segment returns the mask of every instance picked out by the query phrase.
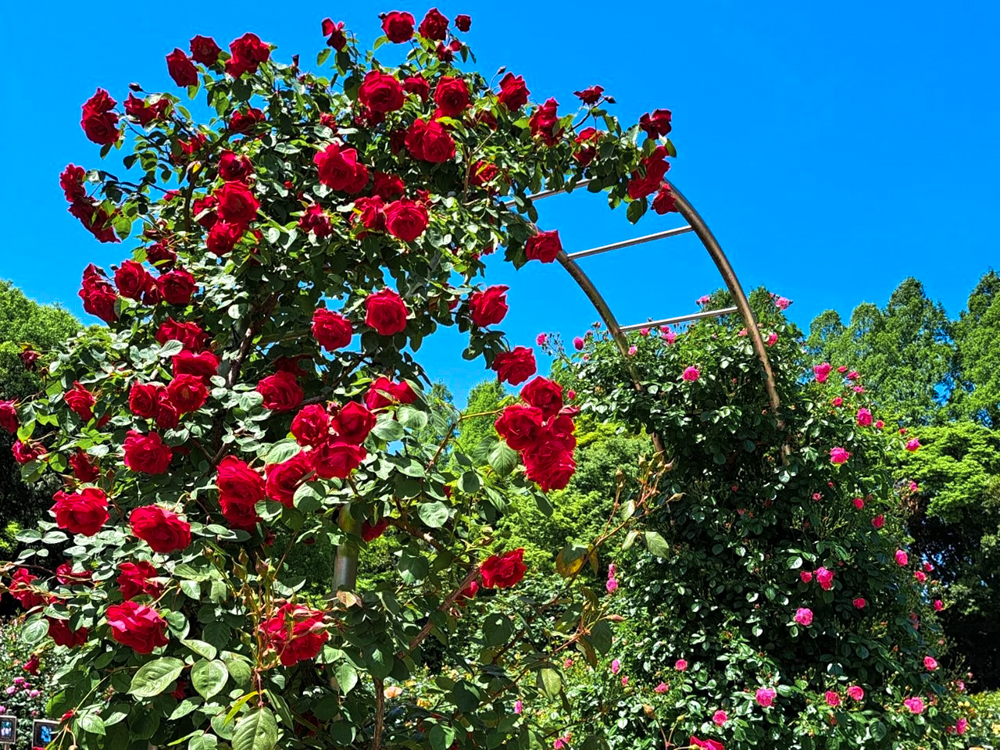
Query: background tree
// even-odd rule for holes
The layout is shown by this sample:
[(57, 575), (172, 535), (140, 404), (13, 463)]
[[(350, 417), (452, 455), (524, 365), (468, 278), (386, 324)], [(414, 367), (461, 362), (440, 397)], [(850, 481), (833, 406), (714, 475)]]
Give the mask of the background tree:
[(960, 415), (977, 421), (994, 429), (1000, 429), (1000, 276), (991, 270), (983, 276), (969, 297), (966, 309), (954, 325), (954, 335), (957, 352), (957, 378), (959, 385), (953, 394), (955, 406)]

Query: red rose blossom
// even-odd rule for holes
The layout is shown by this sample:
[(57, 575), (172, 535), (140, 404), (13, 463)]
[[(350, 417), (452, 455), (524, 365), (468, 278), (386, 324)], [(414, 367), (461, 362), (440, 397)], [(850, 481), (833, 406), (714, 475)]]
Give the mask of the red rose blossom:
[(341, 407), (334, 416), (331, 423), (332, 428), (342, 441), (358, 445), (362, 444), (374, 426), (376, 421), (374, 414), (359, 403), (351, 401)]
[(247, 33), (230, 43), (231, 58), (226, 62), (226, 72), (235, 78), (238, 78), (245, 73), (255, 73), (260, 64), (268, 60), (270, 53), (269, 46), (261, 41), (257, 34)]
[(428, 11), (418, 27), (419, 34), (427, 39), (437, 41), (444, 40), (447, 34), (448, 24), (448, 19), (435, 8), (433, 8)]
[(333, 232), (329, 217), (320, 205), (315, 203), (308, 206), (299, 219), (299, 227), (305, 231), (312, 232), (319, 238), (323, 238), (328, 236)]
[(411, 242), (417, 239), (427, 227), (429, 216), (426, 206), (422, 203), (404, 198), (402, 198), (387, 205), (385, 209), (385, 221), (388, 232), (396, 238), (406, 242)]
[(497, 373), (499, 380), (516, 386), (530, 378), (537, 370), (533, 349), (519, 346), (511, 351), (503, 352), (498, 352), (494, 358), (491, 369)]
[(415, 94), (421, 98), (421, 100), (426, 101), (430, 95), (430, 85), (426, 78), (418, 75), (406, 78), (403, 83), (403, 88), (406, 93)]
[(11, 400), (0, 400), (0, 427), (10, 433), (16, 433), (19, 425), (15, 402)]
[(96, 463), (84, 451), (77, 449), (73, 454), (69, 456), (68, 462), (77, 480), (82, 483), (91, 483), (97, 480), (100, 475), (100, 470)]
[(527, 568), (523, 561), (524, 549), (519, 548), (510, 552), (500, 555), (493, 555), (483, 562), (480, 567), (480, 572), (483, 584), (487, 589), (498, 588), (510, 588), (518, 584), (527, 572)]
[(147, 561), (123, 562), (118, 565), (119, 574), (116, 581), (123, 598), (127, 601), (141, 595), (157, 598), (162, 593), (163, 587), (161, 583), (151, 580), (159, 575), (155, 567)]
[(367, 455), (364, 447), (339, 440), (327, 440), (314, 451), (314, 469), (317, 475), (324, 479), (336, 478), (345, 479), (361, 464)]
[(302, 408), (296, 415), (292, 421), (290, 430), (299, 445), (314, 447), (322, 444), (329, 438), (330, 430), (330, 417), (325, 408), (319, 404), (311, 404)]
[(358, 101), (373, 112), (384, 113), (392, 112), (401, 108), (404, 102), (404, 92), (399, 82), (394, 76), (375, 70), (367, 72), (358, 91)]
[(155, 553), (167, 554), (185, 549), (191, 544), (191, 531), (190, 524), (178, 515), (157, 505), (149, 505), (136, 508), (131, 512), (129, 520), (132, 533), (138, 538), (146, 542)]
[(189, 47), (192, 59), (196, 62), (206, 65), (213, 65), (218, 62), (218, 58), (221, 53), (221, 49), (211, 37), (196, 35), (190, 40)]
[(123, 444), (125, 465), (133, 471), (156, 475), (165, 473), (172, 459), (172, 453), (171, 448), (163, 444), (160, 435), (154, 431), (145, 435), (134, 430), (129, 432)]
[(364, 322), (382, 336), (392, 336), (405, 330), (409, 312), (403, 300), (394, 290), (387, 288), (370, 295), (365, 301), (366, 317)]
[(517, 450), (523, 450), (537, 443), (543, 433), (544, 416), (541, 409), (520, 404), (511, 404), (505, 408), (495, 422), (495, 429), (505, 440), (510, 448)]
[(540, 137), (545, 145), (552, 146), (557, 144), (564, 129), (560, 126), (557, 111), (558, 103), (554, 98), (550, 98), (533, 112), (529, 120), (529, 127), (533, 136)]
[(506, 300), (506, 293), (510, 287), (503, 285), (496, 285), (481, 291), (473, 292), (469, 298), (470, 315), (473, 323), (478, 327), (484, 327), (499, 324), (504, 318), (509, 310)]
[(500, 82), (500, 92), (498, 95), (498, 101), (511, 111), (515, 111), (524, 106), (527, 102), (530, 93), (522, 76), (516, 76), (508, 72)]
[(219, 360), (217, 356), (210, 351), (196, 352), (185, 350), (173, 357), (172, 362), (174, 375), (187, 374), (193, 374), (207, 380), (212, 376), (218, 374)]
[(644, 114), (640, 117), (639, 124), (640, 128), (646, 133), (648, 137), (653, 138), (669, 134), (672, 128), (671, 123), (671, 114), (670, 110), (662, 109), (656, 109), (652, 114), (648, 113)]
[(391, 42), (396, 43), (403, 43), (410, 40), (413, 36), (415, 21), (414, 17), (408, 12), (393, 11), (384, 15), (382, 22), (382, 30)]
[(94, 417), (93, 408), (96, 403), (96, 398), (88, 389), (78, 382), (74, 382), (72, 388), (64, 394), (64, 401), (69, 409), (73, 411), (84, 422), (88, 422)]
[(156, 283), (164, 300), (173, 305), (188, 305), (197, 287), (194, 277), (184, 269), (176, 268), (158, 277)]
[(369, 172), (363, 164), (359, 163), (356, 149), (350, 148), (342, 148), (338, 143), (331, 143), (322, 152), (318, 152), (314, 157), (314, 162), (317, 166), (320, 182), (333, 190), (341, 191), (351, 194), (356, 194), (362, 191), (367, 184), (369, 176)]
[(198, 71), (187, 56), (181, 49), (175, 48), (166, 58), (169, 73), (171, 77), (178, 86), (185, 87), (196, 85), (198, 82)]
[(325, 349), (329, 351), (333, 351), (349, 346), (353, 335), (353, 329), (349, 320), (341, 314), (319, 307), (313, 314), (312, 323), (312, 333), (317, 342)]
[(260, 625), (260, 631), (268, 648), (276, 653), (281, 664), (286, 667), (293, 666), (301, 661), (310, 660), (317, 656), (329, 637), (324, 624), (325, 613), (299, 604), (286, 603), (279, 608), (274, 616), (263, 621)]
[(562, 248), (558, 230), (551, 230), (547, 231), (540, 231), (528, 239), (525, 246), (525, 254), (528, 260), (538, 260), (543, 263), (549, 263), (553, 262)]
[(258, 384), (256, 390), (263, 395), (263, 406), (272, 411), (290, 411), (299, 405), (303, 398), (303, 391), (292, 374), (287, 372), (278, 372), (273, 375), (263, 378)]
[(220, 504), (224, 514), (231, 524), (239, 528), (251, 528), (259, 519), (254, 506), (265, 497), (265, 479), (245, 462), (233, 456), (226, 456), (220, 463), (217, 470), (216, 484), (218, 488)]
[(47, 617), (48, 627), (48, 634), (57, 645), (72, 648), (76, 648), (85, 644), (89, 634), (87, 628), (82, 627), (75, 630), (70, 629), (67, 621), (51, 617)]
[(559, 412), (563, 405), (562, 386), (555, 382), (543, 377), (537, 377), (522, 388), (520, 395), (523, 400), (530, 405), (540, 409), (547, 420)]
[(460, 77), (442, 76), (438, 81), (434, 96), (434, 100), (442, 114), (449, 117), (458, 117), (470, 106), (470, 94), (467, 83)]
[(166, 620), (150, 607), (130, 601), (108, 607), (107, 617), (113, 639), (123, 645), (131, 647), (138, 654), (149, 654), (156, 648), (167, 645), (168, 641), (166, 634), (167, 625)]
[(462, 32), (468, 32), (471, 27), (471, 16), (464, 14), (460, 14), (455, 17), (454, 22), (457, 29)]
[(255, 219), (260, 205), (250, 188), (245, 183), (238, 181), (229, 181), (213, 193), (217, 206), (218, 218), (244, 227)]
[(183, 374), (176, 377), (165, 389), (168, 398), (181, 414), (193, 412), (201, 408), (207, 400), (208, 390), (200, 377), (189, 374)]
[(279, 464), (270, 464), (265, 467), (266, 479), (265, 489), (268, 497), (288, 507), (292, 507), (295, 492), (309, 474), (313, 473), (313, 464), (311, 452), (300, 452), (291, 458)]
[(594, 85), (583, 90), (574, 92), (574, 95), (581, 99), (584, 104), (592, 105), (597, 103), (603, 94), (604, 88), (599, 85)]
[(454, 141), (443, 125), (435, 121), (427, 122), (421, 119), (416, 119), (406, 133), (405, 144), (408, 151), (414, 158), (436, 164), (447, 161), (455, 156), (456, 150)]
[(107, 497), (101, 489), (88, 486), (77, 493), (68, 494), (60, 490), (55, 493), (54, 498), (55, 502), (51, 509), (56, 520), (58, 527), (72, 534), (80, 534), (86, 536), (95, 536), (109, 519)]
[(83, 302), (84, 310), (109, 324), (117, 320), (116, 304), (118, 296), (114, 288), (92, 263), (84, 270), (82, 286), (79, 295)]

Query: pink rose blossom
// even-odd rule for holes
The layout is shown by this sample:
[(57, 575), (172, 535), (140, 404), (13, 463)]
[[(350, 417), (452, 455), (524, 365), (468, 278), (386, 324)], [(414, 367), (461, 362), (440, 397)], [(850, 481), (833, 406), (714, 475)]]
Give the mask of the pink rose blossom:
[(884, 525), (884, 517), (881, 513), (872, 519), (872, 525), (877, 529), (881, 529)]
[(841, 365), (837, 369), (839, 373), (846, 373), (849, 367)]
[(696, 304), (703, 305), (707, 304), (710, 300), (710, 295), (703, 295), (696, 300)]
[(672, 344), (676, 340), (677, 334), (668, 326), (663, 326), (661, 329), (661, 335), (663, 339), (667, 341), (668, 344)]
[(811, 625), (813, 620), (813, 612), (808, 608), (800, 608), (795, 612), (794, 620), (799, 624), (807, 627)]
[(827, 691), (824, 696), (825, 701), (829, 706), (834, 707), (838, 706), (840, 704), (841, 700), (839, 696), (836, 692), (832, 691)]
[(914, 572), (914, 576), (918, 581), (918, 582), (922, 583), (926, 582), (927, 575), (922, 571), (918, 570)]
[(934, 565), (929, 562), (924, 562), (923, 567), (924, 571), (928, 573), (932, 572), (934, 569)]
[(609, 593), (613, 593), (617, 590), (619, 585), (617, 580), (613, 578), (609, 578), (606, 583), (606, 589)]
[(573, 345), (575, 349), (579, 351), (583, 349), (585, 343), (582, 337), (577, 336), (573, 340)]
[(860, 374), (856, 371), (852, 370), (847, 374), (847, 378), (850, 380), (857, 380), (860, 376)]
[(688, 662), (683, 659), (678, 659), (675, 664), (675, 670), (683, 672), (688, 668)]
[(852, 390), (856, 393), (861, 394), (865, 393), (865, 388), (862, 386), (854, 386)]
[(778, 334), (772, 331), (765, 340), (765, 343), (769, 346), (773, 346), (777, 343), (778, 339)]
[(757, 690), (755, 695), (756, 701), (759, 705), (766, 708), (771, 706), (776, 696), (776, 690), (769, 688), (762, 688)]
[(907, 442), (905, 447), (907, 451), (914, 452), (920, 447), (920, 443), (918, 439), (915, 438)]
[(967, 730), (968, 726), (968, 721), (964, 717), (959, 719), (956, 723), (956, 734), (960, 735), (964, 735)]
[(865, 500), (861, 497), (855, 497), (852, 501), (854, 505), (858, 510), (863, 509), (865, 505)]
[(923, 661), (925, 668), (929, 671), (933, 671), (937, 669), (939, 665), (935, 658), (931, 656), (926, 656)]
[(800, 578), (803, 583), (810, 583), (813, 578), (813, 573), (809, 571), (800, 571)]
[(840, 407), (843, 403), (843, 398), (839, 396), (833, 398), (831, 402), (834, 407)]
[(792, 301), (784, 297), (778, 297), (775, 301), (775, 305), (781, 310), (786, 310), (792, 303)]
[(516, 700), (514, 704), (514, 714), (521, 714), (523, 710), (523, 704), (521, 700)]
[(939, 612), (943, 610), (943, 604), (942, 600), (939, 599), (934, 601), (933, 605), (934, 611)]
[(857, 424), (862, 427), (872, 426), (873, 420), (871, 411), (866, 408), (860, 408), (857, 413), (856, 418)]
[(895, 553), (895, 560), (900, 566), (904, 566), (908, 565), (908, 555), (905, 551), (901, 550), (897, 550)]
[(669, 690), (669, 686), (664, 682), (660, 682), (654, 689), (655, 693), (662, 694)]
[(861, 597), (853, 599), (853, 606), (857, 609), (863, 609), (867, 603), (865, 599)]
[(716, 725), (722, 727), (728, 721), (728, 717), (726, 712), (722, 710), (717, 710), (713, 715), (712, 720)]
[(567, 658), (564, 662), (564, 669), (568, 669), (572, 667), (574, 662), (572, 658)]
[(638, 351), (637, 347), (633, 345), (629, 348), (628, 353), (629, 356), (634, 356), (637, 352)]
[(863, 700), (865, 695), (864, 691), (861, 687), (857, 685), (853, 685), (848, 688), (847, 691), (848, 696), (853, 700), (858, 701)]
[(874, 425), (876, 429), (882, 429), (884, 426), (884, 422), (881, 420), (877, 420)]
[(822, 383), (826, 382), (831, 370), (831, 365), (825, 362), (814, 366), (813, 369), (816, 381)]
[(910, 698), (903, 701), (905, 706), (912, 714), (921, 714), (924, 710), (925, 706), (921, 698)]
[(817, 580), (823, 590), (830, 590), (833, 585), (834, 572), (822, 567), (817, 569), (815, 573)]
[(688, 381), (694, 381), (698, 380), (700, 376), (700, 372), (697, 367), (689, 366), (684, 370), (683, 375), (683, 380)]
[(617, 659), (613, 659), (611, 666), (611, 670), (612, 674), (617, 674), (620, 670), (620, 661)]
[(818, 492), (817, 492), (812, 495), (812, 499), (817, 502), (821, 500), (822, 500), (822, 494)]
[(623, 676), (621, 679), (621, 683), (623, 687), (627, 686), (629, 678), (627, 676)]
[(835, 447), (830, 449), (830, 457), (831, 463), (839, 465), (847, 462), (851, 455), (848, 451), (841, 447)]
[(644, 328), (640, 330), (640, 335), (644, 337), (650, 336), (649, 335), (650, 331), (648, 328)]
[(546, 344), (547, 340), (547, 334), (543, 332), (538, 334), (536, 338), (536, 343), (538, 346), (542, 346)]
[(738, 336), (742, 337), (746, 337), (748, 334), (747, 328), (743, 328), (738, 332)]

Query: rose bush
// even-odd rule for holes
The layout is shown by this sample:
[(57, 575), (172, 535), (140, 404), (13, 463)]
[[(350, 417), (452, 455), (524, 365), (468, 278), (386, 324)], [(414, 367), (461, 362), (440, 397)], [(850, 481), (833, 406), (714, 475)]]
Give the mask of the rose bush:
[[(107, 338), (81, 337), (47, 358), (45, 391), (33, 400), (4, 404), (3, 425), (16, 432), (13, 454), (27, 480), (56, 475), (63, 484), (50, 521), (19, 536), (30, 548), (3, 570), (4, 584), (27, 611), (24, 642), (67, 655), (48, 714), (62, 720), (57, 746), (139, 748), (187, 743), (189, 750), (319, 747), (534, 747), (548, 730), (513, 710), (512, 690), (559, 697), (564, 689), (551, 653), (571, 643), (594, 663), (607, 645), (606, 615), (594, 594), (575, 578), (530, 626), (499, 609), (497, 591), (516, 588), (528, 571), (518, 550), (499, 545), (491, 527), (512, 493), (527, 493), (548, 513), (544, 492), (566, 486), (575, 469), (573, 414), (558, 385), (536, 375), (535, 355), (493, 328), (507, 313), (501, 288), (479, 289), (483, 256), (502, 244), (511, 263), (552, 262), (561, 247), (556, 230), (538, 230), (529, 192), (589, 182), (634, 222), (645, 212), (651, 189), (666, 194), (664, 157), (674, 152), (664, 133), (624, 127), (598, 104), (560, 115), (555, 99), (531, 108), (524, 78), (508, 73), (496, 84), (455, 64), (470, 52), (447, 18), (434, 9), (417, 25), (409, 13), (387, 13), (377, 45), (408, 41), (391, 67), (359, 48), (341, 22), (322, 21), (321, 74), (275, 60), (271, 46), (250, 32), (223, 48), (203, 35), (167, 55), (167, 73), (192, 99), (203, 92), (212, 120), (196, 122), (173, 92), (149, 93), (134, 83), (123, 108), (102, 88), (83, 105), (82, 128), (104, 157), (128, 145), (123, 174), (68, 166), (59, 179), (70, 210), (99, 241), (136, 243), (111, 274), (90, 264), (79, 291), (86, 311), (108, 324)], [(468, 456), (452, 444), (460, 415), (427, 399), (417, 353), (425, 337), (453, 324), (470, 335), (465, 357), (480, 358), (540, 416), (537, 431), (511, 430), (518, 448), (494, 436)], [(433, 682), (433, 704), (385, 708), (390, 689), (419, 668), (431, 640), (462, 668)], [(319, 539), (336, 553), (337, 586), (325, 597), (307, 593), (287, 562), (295, 547)], [(393, 572), (369, 590), (352, 585), (359, 554), (391, 525)], [(582, 144), (574, 135), (584, 121), (604, 129)], [(588, 556), (576, 554), (561, 567), (579, 572)]]

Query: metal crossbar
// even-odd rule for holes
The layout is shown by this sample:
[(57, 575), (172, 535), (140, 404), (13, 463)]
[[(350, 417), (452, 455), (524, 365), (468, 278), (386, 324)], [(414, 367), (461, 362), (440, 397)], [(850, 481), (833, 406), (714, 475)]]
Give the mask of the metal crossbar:
[(654, 328), (695, 320), (721, 316), (729, 314), (738, 313), (739, 309), (734, 306), (715, 310), (702, 311), (688, 315), (680, 316), (624, 326), (620, 326), (618, 330), (624, 333), (647, 328)]
[(693, 231), (693, 229), (689, 224), (685, 226), (671, 229), (632, 239), (622, 241), (573, 253), (566, 255), (569, 259), (574, 260), (632, 246), (679, 235)]

